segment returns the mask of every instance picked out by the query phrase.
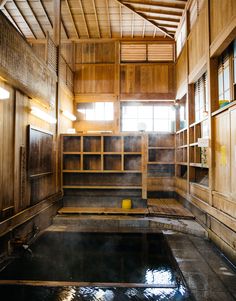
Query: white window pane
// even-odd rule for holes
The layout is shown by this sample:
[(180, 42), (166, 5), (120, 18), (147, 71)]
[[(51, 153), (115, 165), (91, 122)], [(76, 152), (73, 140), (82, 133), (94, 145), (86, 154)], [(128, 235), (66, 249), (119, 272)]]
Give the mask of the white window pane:
[(86, 111), (86, 120), (91, 121), (95, 120), (95, 113), (93, 109), (89, 109), (87, 110)]
[(164, 120), (154, 120), (154, 131), (164, 131), (162, 132), (170, 131), (170, 121), (168, 120), (162, 119)]
[(138, 107), (136, 106), (124, 106), (122, 111), (123, 117), (123, 118), (127, 119), (125, 118), (137, 118), (138, 112)]
[(133, 119), (124, 119), (122, 123), (122, 130), (125, 131), (138, 131), (138, 124), (137, 120)]
[(101, 102), (102, 103), (99, 102), (95, 103), (95, 109), (94, 107), (95, 115), (95, 120), (99, 121), (104, 120), (105, 120), (104, 108), (104, 104), (105, 103)]
[(225, 101), (226, 100), (230, 100), (230, 90), (226, 91), (225, 90), (224, 96)]
[(138, 130), (153, 131), (153, 119), (139, 119), (138, 122)]
[(138, 118), (153, 118), (153, 106), (139, 106), (138, 109)]
[(105, 110), (104, 115), (105, 113), (105, 119), (106, 121), (110, 121), (114, 119), (114, 110), (113, 103), (109, 102), (105, 103)]
[(229, 67), (228, 67), (224, 69), (224, 90), (228, 90), (230, 87), (230, 74)]
[(223, 92), (223, 74), (221, 71), (218, 76), (218, 88), (219, 94), (222, 94)]
[(166, 106), (155, 106), (154, 109), (154, 118), (164, 118), (168, 119), (170, 114), (170, 107)]

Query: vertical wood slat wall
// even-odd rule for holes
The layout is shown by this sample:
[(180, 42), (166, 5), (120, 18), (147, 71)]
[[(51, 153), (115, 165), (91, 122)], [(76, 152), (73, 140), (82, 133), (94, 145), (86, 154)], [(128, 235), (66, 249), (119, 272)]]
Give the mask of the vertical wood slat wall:
[(194, 213), (198, 220), (202, 222), (208, 230), (209, 235), (226, 254), (235, 262), (236, 258), (235, 246), (233, 242), (236, 238), (236, 199), (234, 185), (232, 185), (235, 177), (235, 105), (231, 108), (218, 110), (219, 106), (218, 101), (218, 84), (217, 75), (218, 57), (229, 44), (236, 36), (236, 3), (232, 0), (223, 1), (211, 0), (205, 0), (201, 5), (198, 17), (192, 26), (187, 41), (178, 58), (176, 66), (177, 98), (181, 98), (185, 94), (188, 101), (188, 109), (191, 110), (194, 105), (194, 96), (191, 88), (204, 72), (207, 72), (207, 78), (209, 94), (209, 101), (208, 116), (204, 122), (208, 123), (210, 143), (208, 153), (209, 183), (208, 187), (192, 182), (191, 173), (195, 168), (190, 166), (191, 152), (192, 131), (191, 116), (186, 129), (188, 133), (188, 180), (176, 176), (176, 191), (181, 199)]

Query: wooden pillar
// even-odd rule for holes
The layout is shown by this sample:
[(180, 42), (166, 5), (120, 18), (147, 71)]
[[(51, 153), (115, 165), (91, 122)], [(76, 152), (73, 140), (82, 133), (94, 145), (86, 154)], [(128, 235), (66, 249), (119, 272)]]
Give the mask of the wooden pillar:
[(60, 142), (59, 138), (60, 130), (60, 84), (59, 69), (60, 53), (61, 31), (61, 0), (53, 0), (53, 8), (54, 12), (53, 23), (53, 40), (55, 45), (57, 49), (57, 67), (56, 71), (57, 75), (56, 94), (56, 108), (55, 106), (57, 123), (56, 126), (56, 142), (55, 140), (56, 148), (56, 183), (55, 183), (57, 191), (60, 190), (61, 184), (59, 173), (60, 173), (59, 162), (59, 156)]

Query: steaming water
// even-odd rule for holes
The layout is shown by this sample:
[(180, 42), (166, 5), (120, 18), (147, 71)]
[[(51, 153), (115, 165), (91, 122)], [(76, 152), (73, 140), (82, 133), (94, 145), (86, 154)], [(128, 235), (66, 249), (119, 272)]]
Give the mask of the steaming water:
[[(1, 272), (0, 279), (55, 281), (110, 283), (114, 283), (114, 287), (74, 287), (73, 282), (71, 287), (57, 287), (5, 286), (0, 286), (0, 295), (8, 296), (4, 301), (70, 301), (77, 301), (81, 300), (88, 301), (163, 300), (177, 301), (193, 300), (190, 295), (180, 274), (177, 266), (173, 259), (168, 246), (162, 234), (98, 233), (76, 233), (48, 232), (37, 240), (31, 247), (33, 256), (28, 255), (17, 258)], [(168, 285), (174, 288), (123, 288), (115, 287), (115, 283), (129, 283)]]

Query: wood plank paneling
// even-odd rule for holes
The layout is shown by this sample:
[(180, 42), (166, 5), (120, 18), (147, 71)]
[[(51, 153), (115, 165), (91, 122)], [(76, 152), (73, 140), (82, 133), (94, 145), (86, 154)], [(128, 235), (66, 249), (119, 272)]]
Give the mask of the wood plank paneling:
[[(235, 207), (236, 205), (236, 187), (235, 183), (236, 175), (236, 108), (235, 108), (230, 111), (230, 126), (231, 146), (231, 169), (230, 167), (231, 173), (231, 195), (232, 199), (235, 203)], [(235, 209), (235, 218), (236, 216), (236, 207)]]
[(189, 66), (189, 74), (190, 74), (200, 67), (199, 64), (206, 64), (206, 56), (208, 49), (208, 36), (207, 32), (208, 28), (207, 17), (207, 1), (205, 1), (203, 6), (200, 12), (197, 20), (188, 38), (188, 48), (189, 62), (188, 60)]
[(1, 83), (0, 86), (6, 89), (10, 92), (10, 98), (6, 100), (0, 100), (0, 141), (1, 145), (0, 150), (0, 208), (0, 219), (7, 217), (13, 213), (12, 207), (14, 207), (13, 188), (12, 182), (14, 170), (14, 142), (13, 138), (14, 132), (14, 90), (9, 86), (5, 84)]
[(222, 193), (229, 195), (230, 191), (230, 139), (229, 120), (229, 116), (227, 112), (221, 114), (214, 117), (213, 121), (214, 141), (213, 139), (215, 154), (215, 170), (214, 174), (215, 182), (215, 190)]
[(56, 76), (49, 70), (44, 62), (33, 52), (31, 47), (23, 38), (4, 16), (0, 12), (0, 29), (1, 27), (0, 36), (1, 43), (0, 52), (0, 72), (8, 81), (29, 94), (27, 95), (38, 98), (48, 103), (55, 103), (56, 87)]
[(85, 94), (89, 93), (100, 94), (111, 94), (115, 93), (115, 64), (97, 65), (89, 64), (87, 65), (81, 65), (76, 67), (77, 69), (74, 76), (74, 94)]
[(76, 43), (75, 46), (75, 64), (92, 63), (115, 63), (115, 59), (116, 55), (115, 50), (115, 42), (105, 42), (101, 43), (97, 42), (96, 43), (92, 42), (87, 42), (89, 43)]
[(212, 55), (220, 54), (229, 43), (235, 38), (236, 30), (235, 31), (236, 23), (236, 0), (226, 0), (222, 1), (216, 0), (210, 0), (210, 29), (211, 51)]
[(121, 94), (121, 99), (126, 95), (136, 95), (140, 94), (140, 100), (144, 94), (149, 98), (160, 99), (174, 99), (175, 90), (174, 79), (174, 64), (167, 64), (163, 63), (161, 64), (122, 64), (120, 68), (121, 70), (120, 88)]
[(178, 58), (176, 65), (176, 91), (177, 99), (179, 99), (183, 97), (187, 92), (187, 78), (188, 74), (187, 65), (188, 64), (187, 57), (187, 45), (185, 44), (179, 57)]

